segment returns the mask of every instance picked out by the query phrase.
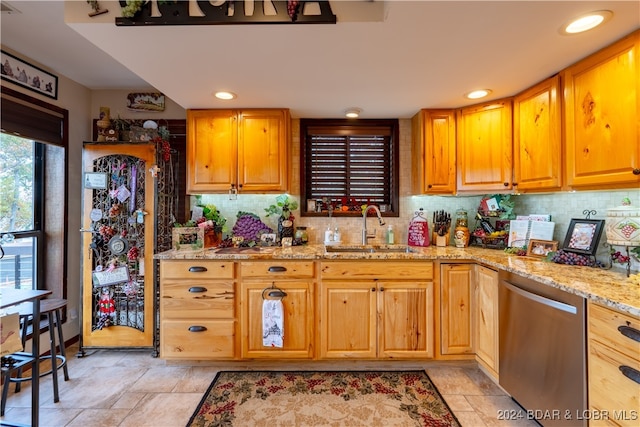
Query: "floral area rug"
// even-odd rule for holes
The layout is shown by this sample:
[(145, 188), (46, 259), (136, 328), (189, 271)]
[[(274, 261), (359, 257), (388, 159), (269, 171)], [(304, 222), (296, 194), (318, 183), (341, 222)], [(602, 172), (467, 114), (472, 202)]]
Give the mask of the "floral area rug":
[(237, 372), (219, 372), (188, 423), (188, 427), (204, 426), (213, 427), (257, 427), (296, 426), (388, 427), (399, 426), (460, 427), (459, 423), (424, 371), (308, 372), (267, 372), (259, 371)]

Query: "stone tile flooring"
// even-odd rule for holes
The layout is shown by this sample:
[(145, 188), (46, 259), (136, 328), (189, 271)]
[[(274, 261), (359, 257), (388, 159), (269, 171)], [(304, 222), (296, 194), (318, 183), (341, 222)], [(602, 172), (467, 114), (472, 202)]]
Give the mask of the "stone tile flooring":
[[(84, 426), (99, 427), (106, 426), (164, 427), (185, 426), (217, 372), (221, 370), (274, 370), (413, 369), (425, 369), (462, 425), (466, 427), (515, 426), (538, 426), (535, 422), (528, 420), (499, 420), (499, 412), (509, 410), (522, 410), (473, 362), (365, 362), (361, 361), (319, 362), (241, 362), (203, 363), (167, 362), (158, 358), (153, 358), (149, 350), (103, 350), (87, 349), (85, 358), (76, 358), (78, 345), (67, 348), (70, 379), (67, 383), (60, 377), (60, 402), (54, 404), (51, 376), (46, 376), (41, 379), (40, 426)], [(15, 394), (11, 385), (4, 421), (30, 425), (31, 389), (27, 382), (21, 393)]]

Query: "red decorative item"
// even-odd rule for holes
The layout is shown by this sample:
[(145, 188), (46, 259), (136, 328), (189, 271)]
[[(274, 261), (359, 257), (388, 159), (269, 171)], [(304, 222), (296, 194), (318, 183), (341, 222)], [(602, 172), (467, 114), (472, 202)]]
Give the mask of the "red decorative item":
[(414, 217), (411, 221), (409, 225), (408, 232), (408, 246), (415, 246), (426, 247), (430, 245), (429, 227), (428, 222), (423, 216), (423, 212), (421, 208), (420, 211), (416, 212)]

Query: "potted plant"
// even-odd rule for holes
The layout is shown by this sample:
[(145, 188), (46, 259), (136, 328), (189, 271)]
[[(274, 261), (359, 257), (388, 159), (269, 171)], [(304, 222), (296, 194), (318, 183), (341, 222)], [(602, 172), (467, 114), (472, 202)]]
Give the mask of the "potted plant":
[(267, 217), (274, 215), (278, 215), (278, 239), (281, 241), (283, 237), (289, 237), (293, 238), (294, 232), (293, 222), (294, 218), (292, 212), (298, 208), (298, 202), (287, 194), (283, 194), (276, 197), (276, 203), (271, 205), (265, 209)]

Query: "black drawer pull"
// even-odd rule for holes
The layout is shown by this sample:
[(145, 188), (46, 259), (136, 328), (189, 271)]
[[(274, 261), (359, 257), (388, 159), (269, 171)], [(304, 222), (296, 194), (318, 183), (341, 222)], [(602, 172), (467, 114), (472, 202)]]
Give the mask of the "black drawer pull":
[(627, 326), (619, 326), (618, 329), (621, 334), (637, 342), (640, 342), (640, 331), (634, 328)]
[(204, 326), (197, 326), (193, 325), (195, 326), (191, 326), (188, 328), (189, 332), (203, 332), (207, 331), (207, 328)]
[(623, 375), (635, 382), (639, 384), (640, 384), (640, 371), (637, 370), (631, 367), (624, 365), (620, 365), (619, 369)]
[(204, 272), (208, 271), (206, 267), (200, 266), (191, 266), (188, 271), (194, 273)]
[(286, 267), (280, 266), (270, 266), (268, 270), (268, 272), (272, 273), (275, 272), (285, 272), (287, 271)]
[(193, 293), (198, 293), (207, 292), (208, 289), (204, 287), (199, 286), (195, 286), (189, 288), (188, 292)]

